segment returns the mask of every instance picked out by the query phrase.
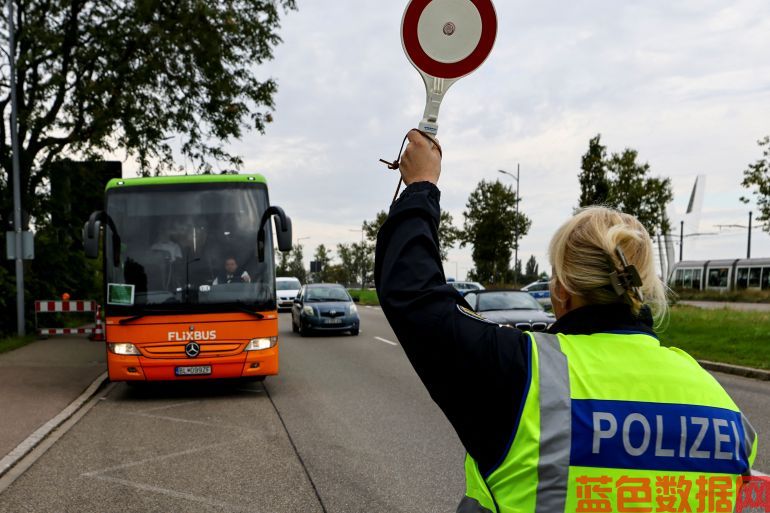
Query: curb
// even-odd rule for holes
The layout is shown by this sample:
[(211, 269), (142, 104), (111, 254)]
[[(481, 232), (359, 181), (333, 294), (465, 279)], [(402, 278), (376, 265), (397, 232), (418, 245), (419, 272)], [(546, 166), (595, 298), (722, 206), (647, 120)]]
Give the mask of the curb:
[(748, 367), (703, 360), (698, 360), (698, 363), (705, 369), (718, 372), (740, 376), (765, 381), (770, 381), (770, 371)]
[(0, 461), (0, 479), (4, 476), (22, 459), (40, 444), (52, 432), (77, 413), (80, 408), (90, 399), (92, 398), (101, 387), (108, 379), (108, 373), (105, 371), (92, 382), (77, 398), (58, 414), (40, 427), (5, 456)]

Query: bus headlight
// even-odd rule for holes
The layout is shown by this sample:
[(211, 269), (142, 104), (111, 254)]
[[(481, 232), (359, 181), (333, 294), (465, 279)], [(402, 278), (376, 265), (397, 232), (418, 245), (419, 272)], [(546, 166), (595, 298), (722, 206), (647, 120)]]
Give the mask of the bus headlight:
[(313, 317), (315, 314), (313, 307), (311, 306), (306, 305), (305, 307), (304, 305), (302, 312), (307, 316)]
[(130, 343), (111, 343), (107, 345), (111, 352), (118, 355), (126, 355), (141, 356), (141, 353), (134, 344)]
[(277, 342), (277, 337), (270, 337), (268, 338), (258, 338), (250, 340), (245, 349), (245, 351), (258, 351), (267, 349), (271, 348), (275, 346)]

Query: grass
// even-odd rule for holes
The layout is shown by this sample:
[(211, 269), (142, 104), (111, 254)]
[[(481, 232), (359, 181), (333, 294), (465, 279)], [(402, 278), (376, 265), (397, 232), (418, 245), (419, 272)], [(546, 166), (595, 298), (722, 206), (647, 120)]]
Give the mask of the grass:
[(35, 337), (31, 335), (28, 335), (24, 337), (12, 337), (4, 338), (0, 339), (0, 353), (8, 352), (21, 347), (35, 340)]
[(770, 312), (753, 312), (722, 309), (718, 310), (708, 310), (685, 306), (673, 306), (668, 325), (658, 331), (662, 345), (679, 347), (698, 359), (708, 360), (765, 369), (770, 369)]
[(363, 305), (378, 306), (379, 302), (376, 291), (372, 289), (350, 289), (349, 292), (354, 299), (359, 298), (359, 304)]

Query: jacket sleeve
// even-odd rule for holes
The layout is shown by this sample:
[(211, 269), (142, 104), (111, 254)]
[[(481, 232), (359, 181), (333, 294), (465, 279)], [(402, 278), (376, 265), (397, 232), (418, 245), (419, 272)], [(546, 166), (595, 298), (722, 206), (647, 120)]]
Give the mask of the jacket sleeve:
[(440, 193), (434, 184), (422, 182), (409, 186), (391, 209), (387, 220), (379, 232), (375, 260), (375, 280), (382, 309), (411, 363), (432, 397), (453, 425), (467, 451), (479, 464), (482, 474), (493, 470), (508, 451), (529, 377), (530, 341), (521, 331), (484, 320), (474, 314), (453, 286), (446, 283), (441, 261), (438, 243), (439, 203)]

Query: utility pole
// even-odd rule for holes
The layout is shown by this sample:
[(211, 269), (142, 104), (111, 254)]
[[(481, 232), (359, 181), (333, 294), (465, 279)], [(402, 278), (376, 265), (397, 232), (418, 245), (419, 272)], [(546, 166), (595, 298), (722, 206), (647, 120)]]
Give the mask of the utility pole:
[(9, 60), (9, 72), (10, 76), (9, 85), (11, 93), (11, 115), (10, 128), (12, 148), (14, 219), (15, 245), (15, 260), (17, 303), (17, 332), (19, 336), (25, 336), (24, 293), (23, 255), (21, 191), (20, 193), (20, 167), (19, 152), (15, 63), (15, 37), (13, 0), (8, 0)]
[(751, 210), (749, 213), (748, 234), (747, 258), (748, 259), (752, 258), (751, 257), (751, 239), (752, 221), (752, 217), (753, 213)]
[(681, 262), (683, 259), (683, 239), (684, 221), (680, 221), (680, 248), (679, 261)]
[(520, 198), (519, 194), (520, 176), (520, 164), (517, 162), (517, 174), (514, 176), (513, 174), (503, 170), (497, 170), (501, 173), (510, 176), (516, 180), (516, 194), (515, 203), (516, 221), (514, 226), (515, 230), (514, 254), (514, 288), (518, 287), (518, 273), (517, 269), (518, 263), (518, 238), (519, 204)]

